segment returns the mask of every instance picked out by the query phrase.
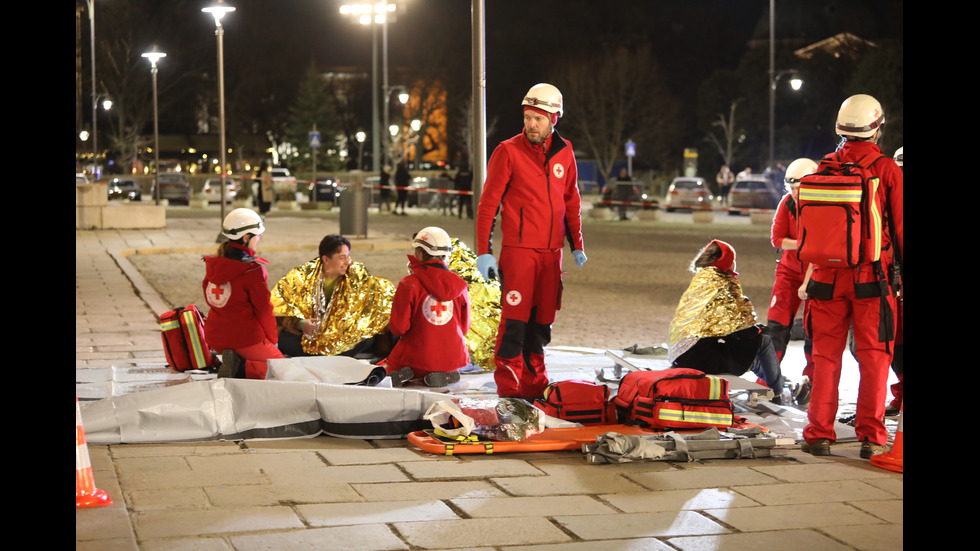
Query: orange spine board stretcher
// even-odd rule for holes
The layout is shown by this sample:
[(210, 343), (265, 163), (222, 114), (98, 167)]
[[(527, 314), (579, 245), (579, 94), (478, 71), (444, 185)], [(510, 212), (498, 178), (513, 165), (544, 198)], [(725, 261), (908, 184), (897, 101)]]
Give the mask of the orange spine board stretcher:
[[(549, 428), (522, 441), (499, 441), (481, 440), (474, 435), (467, 437), (460, 437), (455, 442), (438, 438), (426, 431), (416, 431), (409, 434), (407, 438), (411, 444), (428, 453), (443, 455), (466, 454), (487, 454), (515, 452), (552, 451), (582, 451), (582, 444), (594, 444), (599, 436), (609, 432), (614, 432), (626, 435), (649, 435), (669, 432), (686, 433), (701, 433), (703, 429), (695, 429), (688, 431), (656, 431), (638, 426), (619, 424), (610, 425), (593, 425), (578, 427)], [(735, 424), (732, 429), (759, 428), (768, 432), (768, 429), (749, 422)]]

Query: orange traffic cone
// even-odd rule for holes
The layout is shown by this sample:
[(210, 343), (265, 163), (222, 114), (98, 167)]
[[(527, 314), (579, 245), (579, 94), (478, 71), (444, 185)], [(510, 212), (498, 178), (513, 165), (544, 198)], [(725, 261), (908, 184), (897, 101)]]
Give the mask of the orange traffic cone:
[(888, 452), (872, 456), (869, 460), (872, 464), (881, 468), (895, 472), (903, 473), (903, 425), (904, 403), (903, 400), (902, 409), (900, 413), (899, 422), (892, 449)]
[(112, 505), (112, 500), (105, 491), (95, 488), (93, 473), (84, 433), (78, 400), (76, 392), (76, 508)]

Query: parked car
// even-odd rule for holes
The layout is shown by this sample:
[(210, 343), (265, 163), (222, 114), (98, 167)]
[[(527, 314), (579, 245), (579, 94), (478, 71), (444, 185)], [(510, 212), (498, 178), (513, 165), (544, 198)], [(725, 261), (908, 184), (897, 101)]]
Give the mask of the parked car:
[[(221, 203), (221, 178), (210, 178), (205, 181), (202, 190), (203, 195), (208, 199), (209, 203)], [(229, 203), (234, 200), (238, 193), (239, 185), (234, 179), (225, 178), (225, 184), (226, 188), (225, 195), (225, 202)]]
[(109, 200), (120, 200), (141, 201), (141, 189), (139, 185), (134, 179), (124, 178), (113, 178), (107, 182), (107, 192)]
[[(161, 173), (156, 176), (160, 186), (160, 191), (159, 198), (174, 202), (189, 204), (191, 196), (191, 186), (188, 178), (185, 174), (176, 172)], [(155, 182), (151, 189), (151, 196), (156, 198)]]
[(322, 177), (317, 177), (315, 181), (309, 183), (308, 188), (309, 200), (315, 202), (330, 202), (335, 204), (339, 202), (339, 196), (344, 187), (339, 180), (324, 176)]
[(678, 208), (688, 208), (706, 206), (710, 206), (713, 199), (713, 196), (707, 183), (703, 178), (695, 177), (680, 177), (674, 178), (669, 187), (665, 198), (664, 205), (668, 213)]
[(273, 182), (273, 186), (274, 190), (279, 197), (289, 200), (294, 200), (297, 186), (297, 181), (295, 177), (291, 175), (287, 168), (275, 167), (269, 169)]
[(746, 177), (735, 182), (730, 191), (728, 197), (729, 215), (740, 215), (739, 209), (775, 209), (783, 195), (776, 190), (767, 177), (759, 175)]

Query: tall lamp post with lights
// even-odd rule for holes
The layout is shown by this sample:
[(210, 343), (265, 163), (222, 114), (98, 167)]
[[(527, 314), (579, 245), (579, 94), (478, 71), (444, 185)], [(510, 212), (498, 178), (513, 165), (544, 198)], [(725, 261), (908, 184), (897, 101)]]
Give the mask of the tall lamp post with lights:
[(155, 45), (153, 50), (142, 54), (151, 64), (151, 69), (153, 93), (154, 133), (154, 196), (155, 204), (159, 206), (160, 198), (160, 191), (158, 178), (159, 170), (159, 136), (158, 113), (157, 75), (158, 71), (157, 64), (161, 58), (166, 57), (166, 53), (159, 52)]
[[(797, 75), (795, 70), (788, 70), (786, 71), (771, 71), (770, 76), (769, 120), (769, 166), (771, 170), (775, 170), (774, 161), (775, 110), (776, 92), (778, 83), (781, 77), (785, 75), (791, 75), (790, 82), (791, 88), (795, 91), (799, 91), (804, 81)], [(777, 181), (776, 186), (780, 185)]]
[[(774, 151), (775, 133), (775, 106), (777, 85), (781, 77), (787, 74), (791, 75), (790, 83), (793, 90), (798, 91), (802, 86), (803, 82), (795, 70), (775, 71), (775, 0), (770, 0), (769, 5), (770, 58), (769, 64), (769, 171), (775, 171)], [(777, 187), (782, 184), (778, 182), (773, 182)]]
[[(407, 88), (399, 85), (392, 87), (387, 87), (387, 78), (384, 95), (384, 128), (390, 127), (390, 111), (390, 97), (392, 92), (398, 92), (399, 102), (403, 105), (407, 103), (410, 97)], [(390, 164), (390, 158), (393, 148), (393, 144), (387, 138), (388, 135), (386, 133), (386, 145), (384, 153), (384, 161), (386, 165)]]
[(93, 179), (98, 179), (98, 160), (97, 127), (98, 103), (98, 97), (96, 89), (96, 78), (95, 23), (94, 0), (86, 0), (89, 17), (90, 27), (90, 38), (92, 77), (91, 87), (92, 91), (92, 135), (93, 157)]
[[(339, 10), (342, 15), (350, 16), (357, 22), (364, 25), (372, 25), (372, 170), (376, 173), (380, 172), (381, 160), (381, 142), (387, 139), (381, 136), (381, 124), (378, 114), (379, 107), (378, 94), (381, 89), (385, 95), (385, 127), (389, 126), (387, 122), (388, 89), (387, 27), (389, 20), (394, 20), (398, 7), (393, 3), (383, 1), (373, 4), (369, 3), (349, 4), (342, 5)], [(382, 27), (383, 86), (379, 89), (378, 84), (377, 43), (377, 24)]]
[(236, 10), (235, 8), (227, 5), (221, 0), (217, 0), (210, 6), (202, 8), (202, 12), (208, 13), (213, 16), (216, 27), (217, 46), (219, 94), (219, 110), (220, 132), (219, 142), (220, 152), (221, 191), (220, 210), (221, 219), (224, 220), (225, 215), (226, 183), (226, 159), (225, 126), (224, 81), (223, 54), (223, 27), (220, 20), (227, 14)]

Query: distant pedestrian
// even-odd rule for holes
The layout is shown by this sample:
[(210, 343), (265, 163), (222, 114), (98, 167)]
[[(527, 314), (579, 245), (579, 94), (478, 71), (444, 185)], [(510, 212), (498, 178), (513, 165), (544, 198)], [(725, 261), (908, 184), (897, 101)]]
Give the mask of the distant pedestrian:
[[(396, 202), (394, 212), (396, 214), (406, 215), (405, 208), (407, 200), (408, 191), (411, 181), (411, 176), (408, 170), (406, 161), (402, 160), (397, 166), (395, 175), (396, 197)], [(398, 211), (400, 207), (401, 212)]]
[(725, 204), (731, 188), (735, 181), (735, 175), (727, 165), (722, 165), (716, 177), (716, 182), (718, 186), (719, 194), (719, 199), (722, 204)]
[(436, 189), (438, 190), (434, 197), (436, 208), (440, 210), (443, 215), (450, 214), (450, 208), (451, 198), (447, 191), (453, 187), (453, 178), (449, 170), (448, 166), (444, 166), (441, 174), (436, 179)]
[(473, 174), (468, 165), (464, 163), (459, 168), (454, 180), (454, 189), (458, 192), (457, 196), (458, 206), (458, 217), (462, 218), (463, 209), (465, 208), (469, 219), (473, 219), (472, 192), (472, 186)]
[(258, 186), (258, 201), (259, 213), (263, 216), (271, 210), (271, 205), (274, 198), (274, 184), (272, 180), (267, 161), (262, 161), (260, 167), (255, 176)]
[(379, 213), (382, 212), (382, 207), (390, 213), (392, 210), (390, 201), (391, 183), (391, 168), (389, 165), (385, 165), (381, 170), (379, 187), (380, 185)]
[(626, 167), (621, 168), (617, 178), (616, 189), (616, 199), (620, 203), (618, 207), (620, 220), (624, 221), (628, 220), (627, 211), (628, 204), (632, 199), (632, 191), (633, 187), (631, 178)]

